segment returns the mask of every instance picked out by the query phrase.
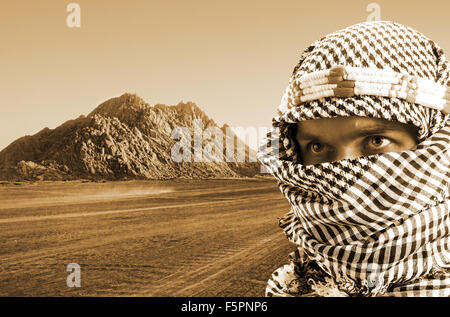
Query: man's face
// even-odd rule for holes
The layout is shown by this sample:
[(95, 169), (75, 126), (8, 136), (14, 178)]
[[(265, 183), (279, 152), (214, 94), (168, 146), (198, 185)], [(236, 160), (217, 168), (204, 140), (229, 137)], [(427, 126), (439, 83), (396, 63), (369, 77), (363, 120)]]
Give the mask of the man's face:
[(418, 142), (417, 138), (418, 128), (413, 125), (380, 119), (364, 117), (338, 117), (313, 120), (308, 120), (297, 123), (296, 139), (300, 149), (302, 164), (307, 165), (330, 162), (367, 156), (379, 153), (394, 152), (409, 150), (416, 146)]

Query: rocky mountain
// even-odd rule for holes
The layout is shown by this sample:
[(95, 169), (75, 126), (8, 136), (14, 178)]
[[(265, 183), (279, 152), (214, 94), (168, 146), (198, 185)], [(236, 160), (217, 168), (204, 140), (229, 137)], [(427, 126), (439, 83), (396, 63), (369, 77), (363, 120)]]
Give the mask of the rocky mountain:
[[(15, 141), (0, 152), (0, 180), (58, 180), (89, 179), (150, 179), (238, 177), (253, 176), (259, 173), (260, 165), (256, 162), (249, 162), (248, 155), (254, 155), (254, 151), (244, 144), (235, 135), (225, 134), (227, 126), (220, 127), (201, 110), (195, 103), (189, 102), (171, 106), (159, 104), (152, 106), (134, 94), (123, 94), (122, 96), (108, 100), (100, 105), (89, 114), (67, 122), (54, 129), (45, 128), (33, 136), (25, 136)], [(221, 151), (225, 155), (227, 141), (234, 145), (234, 158), (231, 162), (221, 161), (205, 161), (210, 152), (215, 155)], [(202, 130), (222, 131), (224, 135), (210, 135), (194, 140), (194, 122), (202, 124)], [(246, 160), (241, 163), (236, 163), (238, 143), (245, 148)], [(183, 160), (174, 161), (172, 152), (178, 142), (179, 152)], [(174, 137), (173, 132), (177, 127), (184, 131), (183, 137)], [(197, 151), (208, 146), (216, 151)], [(199, 154), (204, 155), (201, 160), (195, 161)]]

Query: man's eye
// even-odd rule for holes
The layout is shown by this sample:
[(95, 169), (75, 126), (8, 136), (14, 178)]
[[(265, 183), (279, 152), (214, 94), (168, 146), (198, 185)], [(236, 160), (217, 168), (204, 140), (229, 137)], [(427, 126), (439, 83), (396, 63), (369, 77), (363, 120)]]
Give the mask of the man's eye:
[(381, 148), (389, 144), (390, 143), (389, 139), (386, 138), (382, 136), (370, 136), (368, 139), (368, 144), (370, 147), (377, 148)]
[(322, 153), (323, 152), (325, 148), (324, 144), (323, 144), (319, 142), (312, 142), (308, 144), (308, 150), (313, 153), (318, 154)]

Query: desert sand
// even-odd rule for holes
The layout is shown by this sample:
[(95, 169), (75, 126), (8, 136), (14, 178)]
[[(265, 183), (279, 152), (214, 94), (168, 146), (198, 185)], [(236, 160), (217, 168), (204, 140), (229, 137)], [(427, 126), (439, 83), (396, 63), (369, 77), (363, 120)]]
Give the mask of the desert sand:
[[(0, 185), (0, 296), (263, 296), (266, 282), (273, 270), (287, 262), (288, 253), (293, 250), (277, 224), (278, 220), (289, 209), (289, 205), (279, 192), (274, 181), (270, 179), (222, 179), (214, 180), (129, 181), (99, 183), (78, 181), (64, 182), (10, 183)], [(81, 268), (81, 287), (70, 288), (66, 284), (67, 273), (66, 268), (69, 263), (78, 263)]]

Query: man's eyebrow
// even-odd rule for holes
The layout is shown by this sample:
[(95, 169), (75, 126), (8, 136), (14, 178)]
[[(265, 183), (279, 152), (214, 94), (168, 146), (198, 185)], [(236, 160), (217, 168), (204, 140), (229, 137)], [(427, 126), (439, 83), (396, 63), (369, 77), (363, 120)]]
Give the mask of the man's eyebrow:
[(399, 129), (400, 128), (392, 125), (385, 124), (387, 125), (382, 124), (378, 124), (373, 126), (363, 127), (352, 133), (354, 136), (358, 136), (369, 135), (377, 134), (389, 131), (398, 131)]
[[(378, 134), (389, 131), (398, 131), (400, 127), (387, 123), (382, 122), (374, 124), (369, 126), (358, 128), (358, 130), (350, 134), (354, 137), (355, 135), (356, 137), (360, 136)], [(298, 133), (297, 132), (296, 137), (300, 140), (312, 140), (316, 139), (320, 140), (324, 133), (318, 134), (313, 134), (307, 131), (302, 131)]]
[(299, 139), (304, 140), (308, 140), (317, 139), (321, 137), (321, 134), (316, 134), (318, 135), (307, 133), (309, 132), (305, 132), (301, 131), (303, 132), (297, 132), (296, 134), (296, 138)]

